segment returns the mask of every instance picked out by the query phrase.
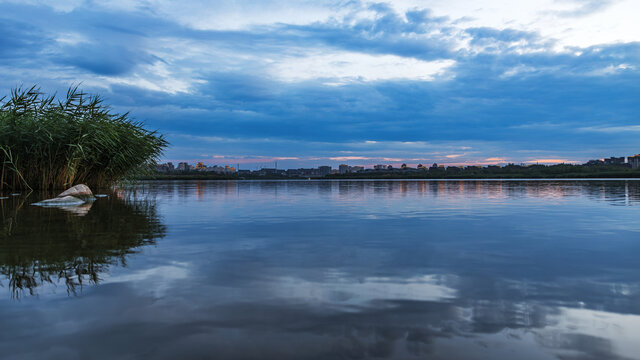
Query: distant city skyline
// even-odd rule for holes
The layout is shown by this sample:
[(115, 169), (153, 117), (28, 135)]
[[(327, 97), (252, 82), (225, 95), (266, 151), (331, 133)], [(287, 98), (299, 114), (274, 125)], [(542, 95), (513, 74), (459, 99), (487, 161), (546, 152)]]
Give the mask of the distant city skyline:
[(277, 162), (277, 168), (295, 168), (328, 165), (335, 167), (344, 164), (355, 166), (363, 166), (367, 168), (371, 168), (376, 165), (381, 164), (393, 165), (398, 167), (403, 164), (414, 167), (420, 164), (425, 165), (430, 165), (435, 163), (452, 166), (498, 165), (511, 163), (520, 164), (533, 164), (537, 163), (547, 165), (563, 163), (568, 163), (579, 164), (587, 161), (565, 161), (561, 159), (539, 159), (542, 161), (526, 161), (482, 162), (450, 162), (424, 159), (423, 161), (410, 160), (404, 161), (397, 160), (389, 161), (383, 158), (378, 160), (374, 159), (366, 160), (366, 162), (355, 160), (344, 161), (330, 160), (327, 161), (314, 158), (315, 159), (306, 159), (294, 160), (290, 159), (265, 161), (264, 160), (258, 161), (243, 159), (217, 160), (218, 159), (163, 159), (162, 162), (171, 162), (175, 164), (182, 162), (186, 162), (190, 164), (196, 164), (201, 161), (206, 165), (231, 165), (235, 166), (240, 165), (240, 168), (253, 169), (276, 167), (275, 163)]
[(166, 136), (171, 144), (162, 161), (207, 161), (252, 166), (277, 161), (284, 167), (304, 167), (345, 162), (361, 165), (432, 162), (458, 164), (585, 162), (604, 153), (631, 154), (638, 151), (640, 100), (640, 1), (542, 0), (531, 1), (409, 0), (396, 1), (286, 0), (189, 1), (143, 0), (100, 2), (82, 0), (67, 2), (0, 0), (0, 28), (4, 35), (0, 47), (0, 98), (15, 86), (39, 84), (44, 92), (64, 94), (69, 85), (79, 84), (84, 91), (102, 95), (116, 112), (126, 112)]
[(351, 159), (351, 161), (323, 161), (319, 159), (313, 159), (314, 162), (312, 166), (305, 162), (300, 164), (306, 164), (307, 166), (298, 165), (291, 159), (273, 159), (270, 161), (265, 161), (253, 162), (253, 159), (239, 159), (246, 162), (225, 162), (220, 159), (209, 160), (205, 159), (187, 160), (167, 160), (162, 163), (172, 162), (175, 166), (180, 163), (185, 163), (193, 165), (201, 163), (205, 166), (232, 166), (238, 169), (243, 169), (256, 170), (264, 168), (292, 169), (322, 166), (330, 166), (337, 169), (340, 165), (346, 165), (359, 167), (363, 167), (369, 169), (379, 165), (390, 165), (395, 167), (399, 167), (403, 165), (410, 167), (417, 167), (421, 165), (428, 167), (434, 164), (449, 166), (482, 166), (516, 164), (525, 164), (529, 165), (534, 164), (546, 165), (563, 164), (587, 164), (593, 162), (600, 161), (607, 163), (612, 161), (626, 163), (628, 158), (640, 156), (634, 153), (629, 155), (620, 156), (616, 155), (603, 157), (599, 157), (582, 161), (564, 161), (560, 159), (540, 159), (537, 161), (522, 162), (514, 161), (479, 163), (461, 163), (426, 160), (418, 162), (395, 162), (385, 161), (389, 158), (383, 158), (373, 162), (362, 163), (357, 160)]
[[(529, 161), (519, 161), (459, 162), (443, 160), (425, 159), (418, 161), (411, 159), (404, 161), (394, 159), (394, 161), (384, 160), (386, 158), (361, 160), (352, 160), (344, 161), (334, 160), (310, 159), (306, 160), (284, 159), (261, 159), (257, 161), (253, 159), (231, 159), (227, 160), (221, 159), (162, 159), (163, 163), (170, 162), (177, 164), (181, 162), (186, 162), (190, 164), (196, 164), (200, 161), (206, 165), (228, 165), (241, 168), (248, 169), (271, 168), (275, 167), (283, 169), (321, 166), (326, 165), (337, 167), (342, 164), (353, 166), (362, 166), (366, 168), (371, 168), (376, 165), (383, 164), (401, 167), (403, 163), (414, 168), (420, 164), (429, 166), (435, 163), (450, 166), (480, 166), (495, 165), (518, 164), (540, 164), (549, 165), (565, 163), (570, 164), (582, 164), (594, 159), (588, 159), (580, 161), (572, 161), (560, 159), (541, 159)], [(597, 159), (604, 159), (604, 157), (594, 158)]]

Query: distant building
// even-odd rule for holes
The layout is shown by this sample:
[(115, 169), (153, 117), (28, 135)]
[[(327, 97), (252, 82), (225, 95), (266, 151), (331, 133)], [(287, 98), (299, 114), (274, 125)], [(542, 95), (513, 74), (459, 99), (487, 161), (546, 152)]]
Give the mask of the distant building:
[(602, 165), (615, 166), (629, 166), (625, 161), (625, 157), (609, 157), (611, 158), (590, 160), (583, 165), (588, 166), (598, 166)]
[(196, 165), (195, 170), (200, 171), (202, 171), (206, 170), (206, 166), (202, 163), (204, 162), (198, 162)]
[(356, 173), (364, 171), (364, 167), (362, 166), (353, 166), (349, 168), (352, 173)]
[(627, 161), (630, 165), (632, 169), (636, 169), (640, 168), (640, 154), (633, 156), (629, 156), (627, 159)]
[(374, 170), (385, 170), (387, 169), (387, 165), (377, 164), (379, 165), (374, 165)]
[(611, 157), (607, 159), (604, 159), (604, 164), (607, 165), (624, 165), (625, 163), (625, 157)]
[(300, 168), (298, 169), (290, 169), (285, 172), (286, 176), (291, 177), (319, 177), (320, 173), (319, 169), (315, 168)]
[(174, 166), (171, 162), (168, 163), (162, 164), (158, 164), (154, 167), (156, 171), (163, 173), (167, 173), (175, 171)]
[(282, 170), (274, 168), (263, 168), (257, 172), (257, 175), (262, 176), (285, 176), (286, 174), (286, 170)]
[(339, 165), (338, 172), (340, 174), (345, 174), (350, 172), (350, 168), (349, 165), (344, 164), (340, 164), (342, 165)]
[(331, 166), (320, 166), (319, 165), (318, 170), (320, 176), (325, 176), (331, 174), (331, 170), (332, 170)]
[(184, 162), (180, 162), (177, 167), (177, 170), (180, 171), (189, 171), (190, 169), (190, 165), (188, 163)]

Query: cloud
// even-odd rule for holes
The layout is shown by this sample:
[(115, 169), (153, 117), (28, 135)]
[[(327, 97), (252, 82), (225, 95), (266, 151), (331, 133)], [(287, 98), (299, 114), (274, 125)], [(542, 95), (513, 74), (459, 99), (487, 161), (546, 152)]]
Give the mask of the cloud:
[(2, 35), (0, 38), (0, 59), (8, 60), (19, 59), (38, 53), (41, 48), (47, 41), (47, 35), (39, 29), (27, 23), (10, 19), (3, 19), (0, 23), (0, 32)]
[[(495, 11), (496, 3), (488, 2), (486, 8), (464, 14), (442, 4), (397, 2), (373, 4), (359, 1), (305, 2), (294, 8), (285, 1), (273, 1), (250, 10), (251, 2), (238, 2), (237, 6), (220, 3), (195, 2), (179, 6), (165, 1), (88, 4), (76, 3), (62, 9), (33, 3), (0, 3), (0, 28), (9, 35), (0, 41), (0, 86), (6, 91), (14, 85), (38, 83), (47, 91), (63, 91), (70, 83), (81, 83), (85, 90), (102, 94), (117, 111), (131, 111), (136, 118), (165, 133), (173, 145), (166, 156), (191, 160), (201, 154), (225, 154), (232, 157), (299, 158), (282, 160), (297, 165), (351, 156), (362, 157), (364, 162), (380, 159), (451, 161), (445, 156), (465, 153), (464, 162), (483, 162), (490, 158), (507, 158), (517, 162), (529, 159), (583, 159), (635, 152), (636, 141), (629, 135), (637, 127), (640, 42), (613, 41), (620, 32), (603, 31), (611, 41), (583, 46), (570, 42), (562, 30), (551, 34), (540, 26), (548, 14), (532, 20), (515, 11), (513, 5)], [(543, 11), (574, 9), (575, 3), (542, 2)], [(630, 2), (612, 2), (605, 12), (629, 12)], [(514, 21), (499, 23), (489, 15), (489, 9)], [(317, 13), (296, 15), (304, 9), (318, 9)], [(587, 18), (569, 20), (582, 27)], [(526, 10), (535, 6), (526, 2), (518, 5)], [(247, 9), (247, 20), (235, 16)], [(462, 21), (464, 15), (475, 15)]]
[(571, 3), (575, 4), (573, 8), (568, 10), (563, 10), (553, 11), (552, 13), (559, 16), (572, 17), (581, 17), (591, 15), (595, 13), (599, 12), (613, 5), (617, 0), (566, 0), (563, 2)]
[(336, 161), (344, 161), (363, 160), (372, 160), (371, 158), (362, 156), (341, 156), (339, 157), (330, 157), (329, 160)]
[(149, 64), (158, 59), (143, 52), (139, 51), (134, 51), (121, 45), (109, 44), (99, 44), (95, 43), (91, 44), (82, 43), (76, 45), (68, 46), (64, 46), (59, 49), (60, 53), (54, 60), (60, 64), (67, 65), (86, 70), (98, 75), (117, 76), (127, 75), (133, 71), (138, 65), (145, 64)]
[(604, 126), (584, 127), (578, 128), (578, 131), (586, 132), (607, 133), (631, 133), (640, 131), (640, 125), (631, 125), (627, 126)]
[(409, 80), (424, 81), (432, 81), (441, 77), (446, 77), (447, 69), (455, 65), (455, 60), (425, 61), (391, 55), (372, 55), (350, 52), (338, 52), (332, 53), (308, 54), (302, 57), (290, 58), (283, 59), (272, 67), (271, 74), (282, 81), (304, 81), (316, 79), (326, 80), (325, 84), (340, 84), (351, 81)]
[(572, 161), (567, 159), (534, 159), (536, 160), (531, 160), (527, 161), (527, 163), (546, 164), (551, 164), (570, 163), (576, 163), (576, 161)]

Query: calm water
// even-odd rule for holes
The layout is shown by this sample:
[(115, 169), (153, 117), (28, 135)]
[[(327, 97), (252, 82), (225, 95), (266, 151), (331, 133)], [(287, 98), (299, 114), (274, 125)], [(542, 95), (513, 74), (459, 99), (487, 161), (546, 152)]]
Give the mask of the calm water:
[(46, 209), (28, 205), (40, 197), (11, 196), (1, 200), (0, 266), (0, 357), (11, 359), (213, 358), (218, 359), (358, 359), (362, 358), (425, 359), (640, 359), (640, 181), (401, 181), (195, 182), (153, 182), (97, 200), (90, 208)]

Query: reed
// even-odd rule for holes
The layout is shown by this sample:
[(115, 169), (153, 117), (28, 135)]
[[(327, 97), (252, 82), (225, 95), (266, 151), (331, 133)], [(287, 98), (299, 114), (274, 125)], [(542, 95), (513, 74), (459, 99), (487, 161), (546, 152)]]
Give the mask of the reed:
[(166, 139), (155, 131), (146, 130), (141, 122), (132, 120), (128, 114), (115, 114), (99, 96), (89, 95), (72, 86), (68, 91), (65, 98), (60, 100), (55, 95), (47, 96), (34, 86), (28, 89), (18, 88), (11, 90), (10, 96), (0, 99), (0, 191), (17, 191), (29, 189), (41, 189), (46, 190), (63, 189), (82, 182), (93, 188), (110, 187), (114, 182), (146, 172), (158, 159), (167, 145)]

